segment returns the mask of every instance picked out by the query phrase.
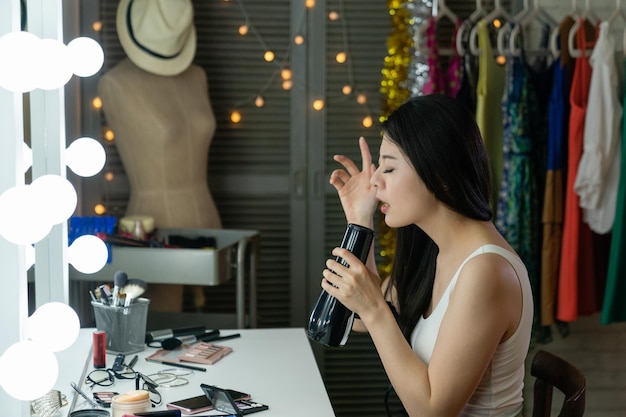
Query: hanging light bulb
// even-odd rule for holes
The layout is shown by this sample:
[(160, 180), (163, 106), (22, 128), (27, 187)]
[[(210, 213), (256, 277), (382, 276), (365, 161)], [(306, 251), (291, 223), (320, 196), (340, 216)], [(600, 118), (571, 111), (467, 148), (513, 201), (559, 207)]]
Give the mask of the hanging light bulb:
[(94, 213), (98, 215), (102, 215), (106, 213), (106, 207), (102, 204), (96, 204), (94, 207)]
[(248, 33), (249, 29), (249, 26), (246, 24), (244, 24), (239, 26), (238, 31), (240, 35), (244, 36)]
[(328, 16), (329, 20), (334, 21), (338, 20), (339, 18), (339, 13), (335, 11), (331, 11)]
[(235, 123), (236, 124), (240, 122), (242, 118), (241, 115), (238, 111), (233, 111), (230, 116), (231, 122)]
[(362, 121), (362, 125), (367, 128), (368, 128), (372, 127), (373, 123), (373, 120), (371, 116), (366, 116)]
[(352, 87), (349, 85), (344, 85), (342, 88), (342, 93), (345, 95), (350, 95), (352, 92)]
[(319, 111), (323, 109), (324, 107), (324, 100), (320, 99), (314, 100), (313, 107), (314, 109)]
[(260, 95), (258, 95), (255, 99), (255, 106), (260, 108), (264, 106), (264, 98)]
[(367, 96), (365, 94), (361, 93), (357, 95), (357, 103), (361, 104), (365, 104), (367, 101)]
[(338, 63), (342, 64), (346, 62), (347, 58), (347, 56), (345, 52), (339, 52), (338, 54), (337, 52), (336, 58), (335, 58)]
[(294, 38), (294, 43), (297, 45), (302, 45), (304, 42), (304, 37), (301, 35), (296, 35)]
[(305, 3), (305, 7), (309, 8), (313, 8), (315, 5), (315, 0), (306, 0)]
[(275, 58), (275, 54), (271, 51), (269, 50), (264, 53), (264, 59), (268, 62), (272, 62)]
[(110, 142), (114, 140), (115, 139), (115, 135), (113, 131), (110, 129), (106, 129), (104, 134), (104, 138), (108, 141)]
[(284, 80), (282, 84), (282, 88), (285, 90), (290, 90), (292, 88), (293, 84), (292, 80)]
[(96, 32), (100, 32), (102, 29), (102, 25), (103, 27), (102, 21), (94, 21), (92, 25), (92, 29)]
[(102, 101), (100, 97), (97, 96), (93, 98), (92, 103), (92, 107), (97, 110), (99, 110), (101, 109), (103, 105)]
[(114, 173), (110, 171), (105, 173), (104, 177), (107, 182), (112, 182), (114, 179)]
[(281, 70), (281, 78), (284, 80), (288, 80), (292, 78), (292, 72), (290, 69), (286, 68), (285, 68)]

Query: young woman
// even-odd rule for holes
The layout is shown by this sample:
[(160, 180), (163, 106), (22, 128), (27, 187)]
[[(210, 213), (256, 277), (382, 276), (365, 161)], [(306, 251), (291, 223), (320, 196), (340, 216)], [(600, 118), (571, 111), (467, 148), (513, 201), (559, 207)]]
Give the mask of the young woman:
[(372, 228), (375, 210), (379, 205), (387, 226), (397, 229), (396, 250), (391, 276), (380, 282), (372, 250), (366, 266), (347, 250), (335, 247), (331, 255), (342, 257), (349, 265), (349, 269), (330, 258), (323, 273), (322, 288), (359, 316), (352, 329), (369, 332), (391, 383), (409, 415), (422, 417), (473, 416), (521, 416), (525, 357), (529, 347), (533, 313), (531, 289), (525, 266), (491, 223), (489, 162), (481, 135), (472, 114), (458, 101), (442, 94), (414, 97), (398, 108), (384, 123), (378, 169), (373, 164), (368, 146), (362, 137), (359, 141), (363, 164), (361, 171), (350, 158), (339, 155), (334, 159), (345, 167), (332, 172), (330, 182), (337, 190), (348, 222)]

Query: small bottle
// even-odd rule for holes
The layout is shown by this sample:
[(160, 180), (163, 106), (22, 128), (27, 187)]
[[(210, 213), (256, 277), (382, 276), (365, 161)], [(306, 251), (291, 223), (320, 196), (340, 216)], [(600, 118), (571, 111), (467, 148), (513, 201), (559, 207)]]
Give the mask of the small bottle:
[[(330, 295), (323, 289), (310, 316), (307, 334), (310, 339), (327, 346), (338, 347), (344, 346), (351, 331), (355, 313), (349, 310), (334, 297)], [(353, 224), (348, 224), (340, 246), (347, 249), (365, 263), (368, 256), (373, 238), (373, 230), (365, 227)], [(336, 260), (345, 266), (349, 265), (341, 258), (337, 256)]]

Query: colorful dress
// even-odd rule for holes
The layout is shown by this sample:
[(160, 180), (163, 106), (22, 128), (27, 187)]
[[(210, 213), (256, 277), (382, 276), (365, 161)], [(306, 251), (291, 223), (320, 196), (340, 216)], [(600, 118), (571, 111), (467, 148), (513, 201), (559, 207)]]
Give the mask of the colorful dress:
[[(453, 44), (452, 47), (453, 55), (450, 57), (447, 70), (444, 71), (440, 56), (436, 38), (437, 20), (434, 16), (428, 19), (425, 33), (426, 39), (428, 74), (428, 79), (423, 88), (423, 94), (440, 93), (455, 97), (461, 85), (461, 58), (458, 54)], [(460, 19), (453, 23), (455, 26), (453, 39), (456, 39), (456, 34), (462, 23)]]
[[(594, 262), (592, 236), (591, 230), (587, 224), (583, 222), (578, 196), (574, 190), (574, 184), (579, 162), (582, 154), (585, 117), (587, 109), (588, 97), (592, 69), (589, 63), (589, 58), (584, 55), (576, 59), (570, 94), (570, 112), (569, 127), (565, 211), (563, 231), (563, 241), (561, 254), (557, 298), (557, 319), (568, 322), (575, 321), (579, 314), (579, 304), (584, 307), (583, 311), (593, 310), (595, 305)], [(588, 42), (585, 35), (585, 26), (581, 19), (576, 42), (577, 48), (584, 50), (593, 46), (594, 42)]]
[[(535, 67), (531, 68), (526, 61), (523, 50), (521, 56), (509, 56), (506, 63), (505, 90), (502, 101), (502, 110), (504, 123), (503, 140), (503, 170), (495, 222), (498, 229), (520, 256), (527, 266), (534, 294), (536, 331), (539, 326), (541, 274), (540, 269), (541, 213), (545, 168), (545, 146), (547, 142), (547, 122), (546, 111), (540, 107), (540, 103), (547, 103), (548, 99), (538, 101), (539, 86), (549, 92), (545, 87), (551, 85), (552, 71), (544, 59), (538, 59)], [(544, 80), (545, 74), (549, 74), (548, 80)], [(539, 337), (539, 332), (534, 333)], [(542, 77), (541, 81), (536, 79)]]

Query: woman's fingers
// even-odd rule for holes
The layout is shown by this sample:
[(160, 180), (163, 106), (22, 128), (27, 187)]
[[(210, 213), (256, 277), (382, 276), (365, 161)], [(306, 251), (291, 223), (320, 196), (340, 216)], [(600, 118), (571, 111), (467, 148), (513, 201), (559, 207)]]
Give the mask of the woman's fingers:
[(361, 136), (359, 139), (359, 146), (361, 154), (362, 160), (362, 170), (367, 173), (369, 167), (372, 165), (372, 160), (368, 145), (364, 137)]

